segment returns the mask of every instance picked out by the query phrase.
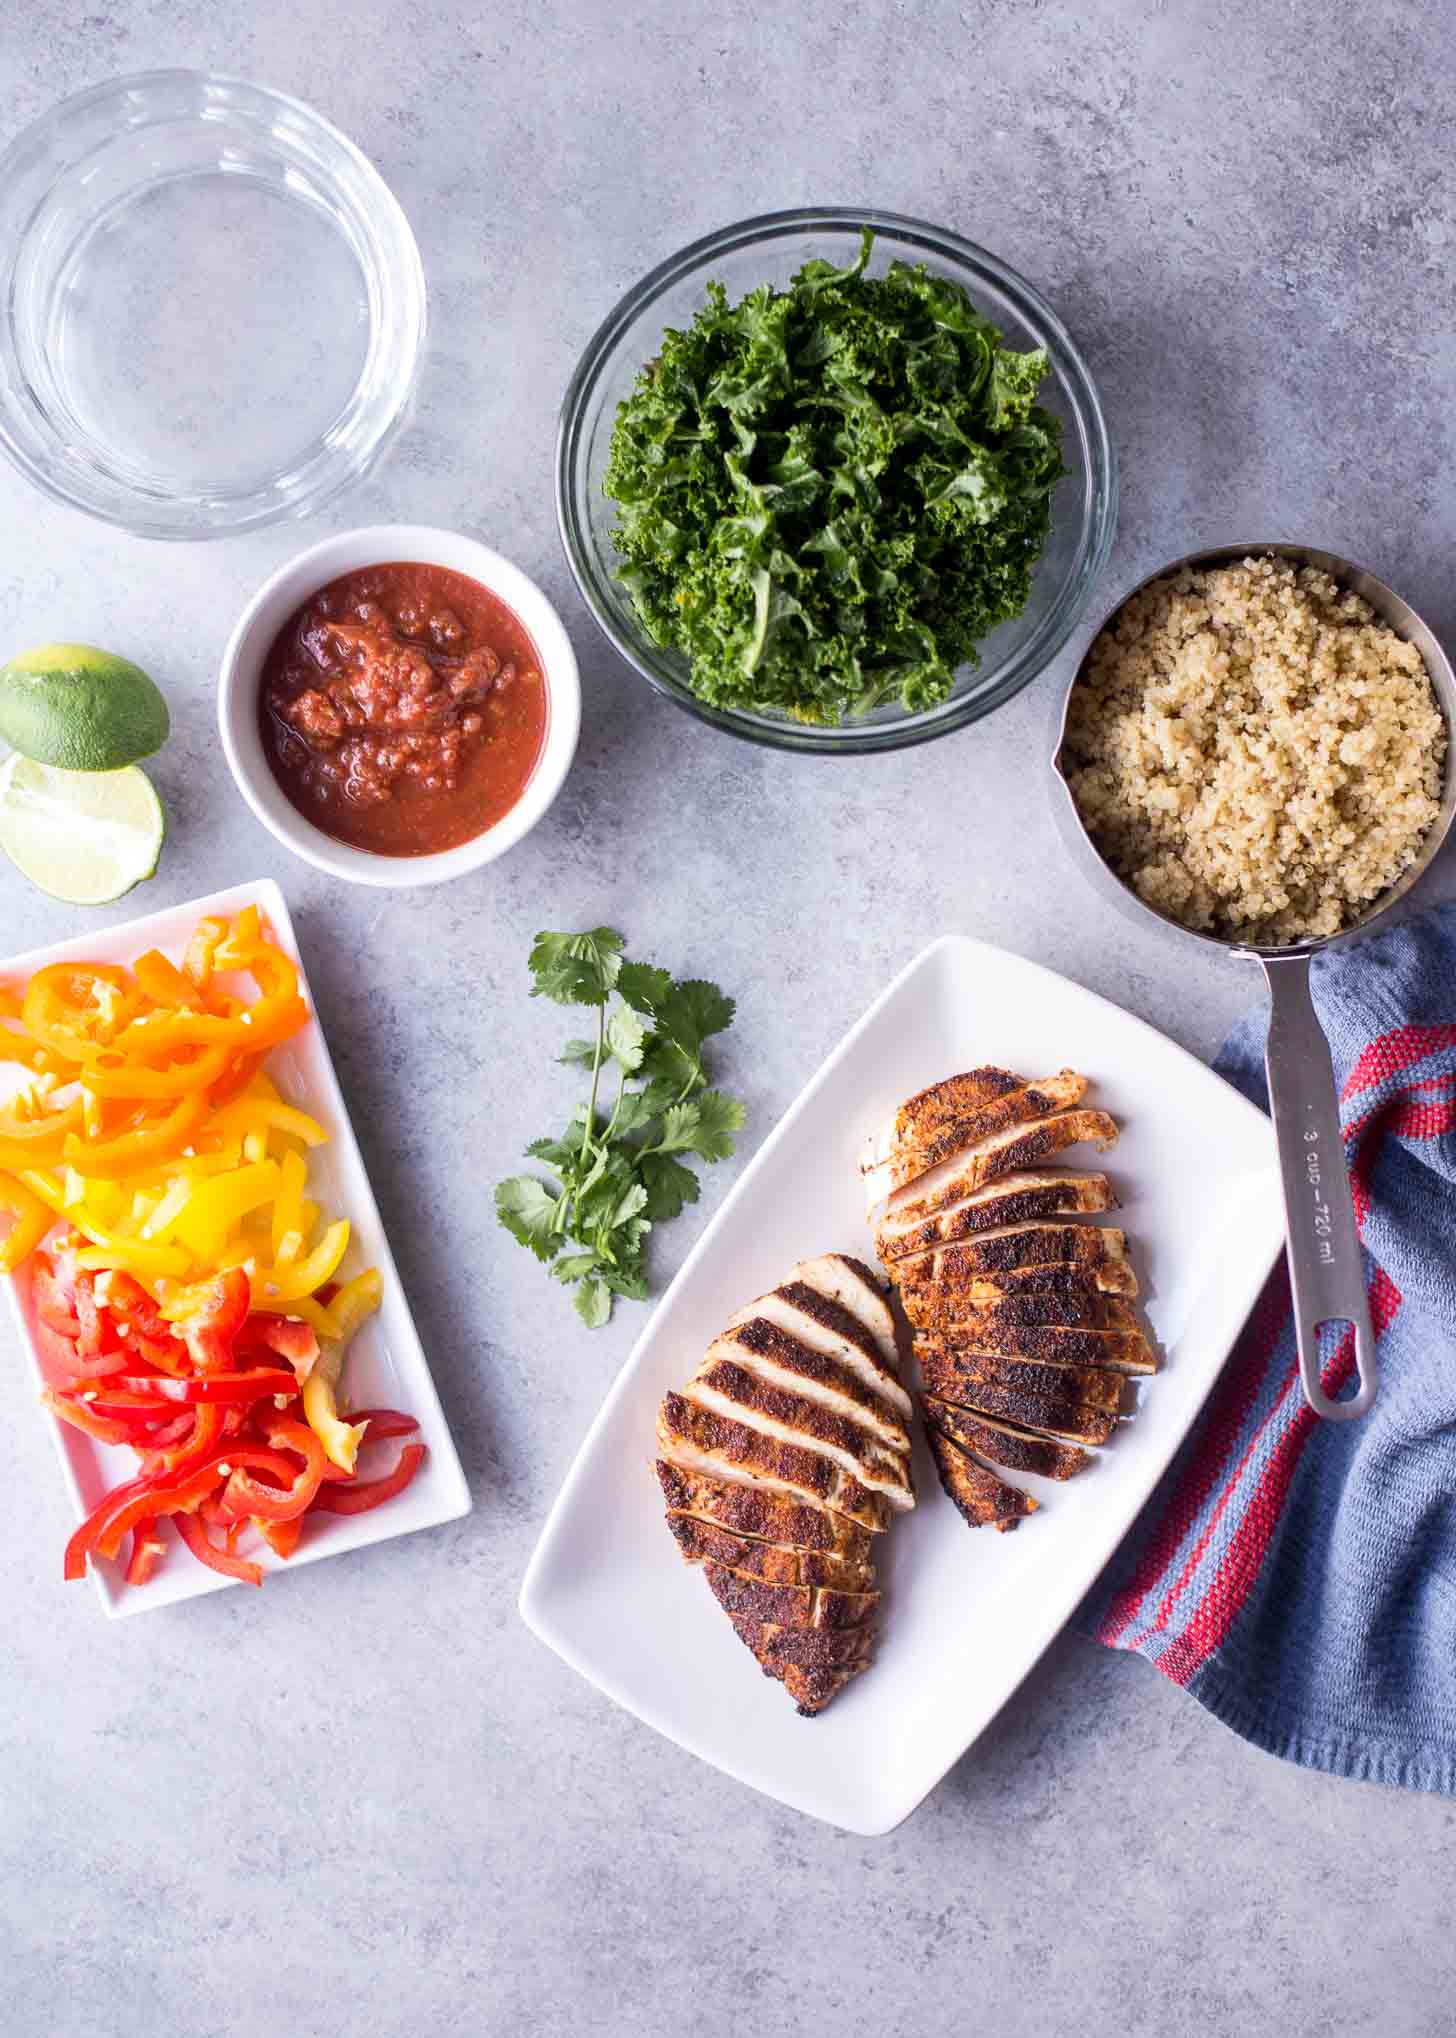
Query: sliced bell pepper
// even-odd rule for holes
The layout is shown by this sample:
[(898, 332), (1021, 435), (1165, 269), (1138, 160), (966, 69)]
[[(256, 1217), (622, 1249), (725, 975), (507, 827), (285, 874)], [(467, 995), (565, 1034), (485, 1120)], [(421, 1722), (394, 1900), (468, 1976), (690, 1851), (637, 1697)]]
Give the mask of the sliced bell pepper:
[(386, 1408), (368, 1408), (350, 1411), (350, 1421), (367, 1427), (366, 1443), (370, 1444), (414, 1433), (420, 1426), (416, 1419), (402, 1412)]
[(284, 1394), (291, 1398), (297, 1391), (297, 1383), (292, 1373), (278, 1368), (262, 1368), (236, 1372), (222, 1372), (186, 1379), (165, 1375), (122, 1375), (108, 1383), (105, 1399), (108, 1405), (159, 1408), (172, 1404), (192, 1404), (201, 1402), (248, 1403), (269, 1395)]
[(262, 1586), (264, 1574), (261, 1567), (253, 1561), (239, 1558), (229, 1549), (220, 1549), (212, 1540), (204, 1524), (190, 1513), (182, 1512), (174, 1517), (180, 1537), (194, 1556), (207, 1567), (224, 1575), (256, 1586)]
[(305, 1460), (290, 1485), (279, 1488), (262, 1485), (245, 1465), (234, 1470), (230, 1476), (224, 1498), (237, 1514), (284, 1522), (302, 1516), (318, 1494), (326, 1463), (323, 1445), (306, 1425), (277, 1416), (263, 1421), (262, 1428), (270, 1446), (298, 1453)]
[(132, 966), (133, 975), (139, 988), (156, 1005), (165, 1008), (204, 1009), (198, 986), (159, 950), (151, 949), (140, 956)]
[(379, 1479), (345, 1484), (326, 1484), (320, 1488), (315, 1505), (328, 1512), (350, 1515), (369, 1511), (401, 1493), (409, 1486), (427, 1456), (427, 1448), (422, 1444), (405, 1445), (393, 1470)]
[(319, 1357), (320, 1348), (317, 1334), (306, 1322), (293, 1318), (260, 1314), (250, 1315), (238, 1339), (239, 1348), (248, 1351), (263, 1349), (287, 1360), (300, 1384), (307, 1379)]
[(173, 1478), (202, 1462), (223, 1437), (225, 1412), (221, 1404), (214, 1402), (199, 1402), (193, 1411), (190, 1433), (149, 1452), (146, 1468), (151, 1475)]
[(0, 1172), (0, 1210), (8, 1210), (14, 1218), (11, 1228), (0, 1243), (0, 1273), (12, 1273), (41, 1243), (54, 1222), (53, 1213), (34, 1192), (12, 1175)]
[(125, 1580), (128, 1585), (143, 1585), (154, 1575), (167, 1549), (155, 1521), (141, 1524), (133, 1531), (131, 1555), (125, 1573)]
[(181, 1096), (169, 1112), (105, 1141), (84, 1140), (73, 1131), (66, 1136), (62, 1152), (67, 1163), (85, 1177), (112, 1180), (142, 1172), (181, 1152), (209, 1108), (206, 1093), (198, 1092)]
[(170, 1300), (162, 1313), (175, 1335), (181, 1338), (198, 1369), (205, 1373), (223, 1371), (228, 1367), (236, 1340), (249, 1312), (251, 1290), (248, 1276), (242, 1267), (234, 1267)]
[(227, 920), (217, 916), (206, 916), (198, 922), (188, 943), (182, 966), (183, 975), (195, 986), (200, 987), (206, 984), (214, 972), (214, 960), (217, 949), (226, 938), (229, 930)]
[(240, 1464), (274, 1473), (283, 1483), (292, 1477), (293, 1467), (281, 1454), (248, 1445), (231, 1444), (174, 1483), (143, 1481), (143, 1490), (126, 1498), (120, 1506), (106, 1516), (94, 1538), (94, 1554), (114, 1559), (127, 1532), (138, 1523), (163, 1514), (190, 1515), (204, 1498)]
[(297, 1299), (311, 1295), (335, 1274), (348, 1248), (351, 1230), (348, 1220), (339, 1219), (328, 1226), (318, 1244), (304, 1257), (285, 1267), (264, 1267), (257, 1270), (254, 1286), (260, 1303), (289, 1305)]
[(128, 1421), (124, 1416), (98, 1414), (92, 1406), (79, 1395), (48, 1388), (41, 1395), (42, 1404), (56, 1417), (101, 1442), (111, 1444), (131, 1444), (141, 1449), (141, 1434), (135, 1422)]
[(15, 1173), (53, 1166), (62, 1159), (67, 1139), (75, 1137), (83, 1121), (83, 1104), (78, 1096), (64, 1107), (23, 1120), (14, 1109), (0, 1111), (0, 1166)]
[(63, 1560), (63, 1578), (69, 1583), (84, 1577), (88, 1557), (92, 1555), (101, 1534), (112, 1517), (137, 1497), (147, 1493), (150, 1484), (145, 1477), (138, 1477), (111, 1490), (73, 1533), (67, 1543)]
[(365, 1431), (361, 1425), (345, 1421), (338, 1414), (334, 1382), (315, 1370), (303, 1384), (301, 1395), (304, 1412), (309, 1426), (319, 1438), (330, 1462), (346, 1473), (352, 1473)]
[(190, 1059), (171, 1062), (162, 1067), (148, 1066), (115, 1050), (102, 1050), (90, 1057), (81, 1070), (79, 1079), (86, 1089), (103, 1099), (168, 1099), (210, 1088), (225, 1072), (231, 1059), (230, 1050), (225, 1044), (199, 1050)]
[(204, 1263), (216, 1263), (244, 1215), (271, 1202), (279, 1187), (281, 1172), (277, 1161), (263, 1160), (194, 1182), (191, 1196), (171, 1223), (172, 1234)]
[(289, 1521), (277, 1521), (253, 1517), (253, 1526), (257, 1529), (277, 1557), (286, 1561), (295, 1553), (301, 1537), (303, 1524), (302, 1516)]
[(24, 996), (20, 1015), (31, 1038), (69, 1062), (82, 1062), (96, 1047), (109, 1045), (135, 1009), (136, 997), (124, 971), (104, 964), (64, 963), (43, 968), (30, 978)]

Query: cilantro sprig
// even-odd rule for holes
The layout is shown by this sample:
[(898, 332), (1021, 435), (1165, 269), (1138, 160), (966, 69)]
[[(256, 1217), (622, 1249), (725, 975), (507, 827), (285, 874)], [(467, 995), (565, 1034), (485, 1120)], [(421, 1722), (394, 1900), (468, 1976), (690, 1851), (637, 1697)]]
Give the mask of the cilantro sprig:
[(609, 1321), (615, 1296), (646, 1299), (646, 1243), (653, 1226), (671, 1220), (700, 1195), (689, 1155), (709, 1163), (729, 1157), (746, 1116), (741, 1101), (709, 1086), (704, 1044), (731, 1025), (736, 1006), (713, 982), (675, 979), (665, 970), (626, 959), (623, 936), (609, 927), (582, 933), (541, 932), (531, 950), (532, 995), (596, 1010), (595, 1034), (570, 1040), (559, 1060), (590, 1073), (590, 1090), (558, 1138), (539, 1139), (525, 1151), (556, 1179), (517, 1174), (501, 1182), (494, 1193), (499, 1221), (565, 1285), (574, 1287), (576, 1313), (592, 1329)]

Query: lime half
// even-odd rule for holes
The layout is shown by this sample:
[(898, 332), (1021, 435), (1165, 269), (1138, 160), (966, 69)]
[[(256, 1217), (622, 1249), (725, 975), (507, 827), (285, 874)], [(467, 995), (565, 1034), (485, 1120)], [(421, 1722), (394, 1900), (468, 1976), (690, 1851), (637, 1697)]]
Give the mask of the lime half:
[(25, 876), (49, 895), (74, 904), (101, 904), (117, 899), (155, 872), (165, 834), (165, 814), (152, 784), (137, 766), (108, 772), (59, 770), (15, 753), (0, 764), (0, 845)]

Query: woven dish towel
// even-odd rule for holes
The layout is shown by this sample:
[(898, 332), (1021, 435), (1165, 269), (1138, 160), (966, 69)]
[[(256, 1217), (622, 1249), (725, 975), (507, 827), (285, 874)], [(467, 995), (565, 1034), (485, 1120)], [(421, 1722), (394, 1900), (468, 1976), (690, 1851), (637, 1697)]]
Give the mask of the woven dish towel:
[[(1381, 1370), (1380, 1394), (1370, 1415), (1350, 1424), (1321, 1424), (1305, 1406), (1299, 1385), (1287, 1271), (1281, 1259), (1185, 1445), (1078, 1615), (1075, 1625), (1112, 1648), (1136, 1650), (1236, 1732), (1271, 1754), (1338, 1775), (1456, 1795), (1456, 903), (1314, 961), (1312, 994), (1333, 1050)], [(1242, 1022), (1219, 1055), (1218, 1070), (1264, 1108), (1265, 1008)], [(1324, 1350), (1324, 1386), (1337, 1394), (1353, 1370), (1347, 1338)]]

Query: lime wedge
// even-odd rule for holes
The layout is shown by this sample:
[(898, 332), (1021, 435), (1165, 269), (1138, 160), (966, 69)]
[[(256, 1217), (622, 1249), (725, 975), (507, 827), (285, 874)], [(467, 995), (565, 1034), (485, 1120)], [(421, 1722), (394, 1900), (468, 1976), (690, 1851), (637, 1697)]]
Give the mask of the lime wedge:
[(15, 753), (0, 764), (0, 845), (24, 876), (50, 895), (73, 904), (102, 904), (117, 899), (155, 872), (165, 834), (165, 816), (159, 799), (147, 776), (136, 766), (109, 772), (59, 770)]

